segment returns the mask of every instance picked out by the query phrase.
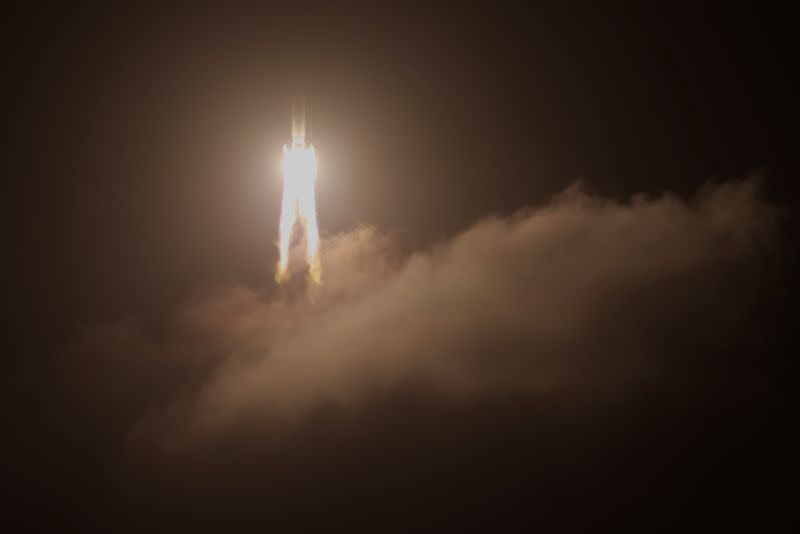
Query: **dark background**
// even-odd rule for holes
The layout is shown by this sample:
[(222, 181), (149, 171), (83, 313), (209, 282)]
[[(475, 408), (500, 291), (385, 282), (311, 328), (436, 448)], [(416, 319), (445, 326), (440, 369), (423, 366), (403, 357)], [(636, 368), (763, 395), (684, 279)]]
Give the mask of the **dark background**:
[[(63, 421), (49, 392), (63, 385), (38, 378), (76, 334), (85, 329), (133, 317), (156, 323), (205, 287), (234, 282), (270, 289), (280, 196), (279, 154), (289, 135), (289, 99), (299, 91), (313, 95), (314, 139), (320, 154), (318, 209), (322, 232), (328, 236), (366, 222), (397, 234), (408, 251), (445, 239), (488, 213), (506, 213), (543, 202), (581, 176), (593, 192), (620, 199), (636, 192), (690, 194), (708, 180), (764, 174), (766, 196), (786, 211), (784, 230), (793, 236), (797, 165), (789, 134), (796, 124), (790, 18), (768, 7), (707, 3), (702, 6), (511, 8), (500, 6), (370, 10), (305, 6), (299, 10), (192, 8), (52, 9), (11, 18), (7, 44), (12, 148), (11, 193), (5, 198), (12, 218), (11, 331), (7, 356), (14, 400), (6, 406), (12, 427), (9, 491), (21, 497), (28, 518), (114, 531), (125, 523), (134, 531), (192, 523), (233, 527), (229, 518), (337, 525), (344, 518), (418, 531), (464, 523), (494, 527), (610, 526), (640, 518), (644, 527), (749, 522), (762, 529), (788, 515), (794, 491), (781, 485), (794, 465), (785, 406), (789, 389), (789, 290), (764, 308), (762, 343), (741, 353), (779, 377), (770, 395), (732, 404), (717, 392), (686, 389), (654, 399), (627, 399), (622, 406), (529, 406), (530, 399), (497, 399), (440, 408), (415, 395), (378, 402), (349, 427), (332, 416), (308, 422), (291, 446), (274, 446), (282, 471), (220, 452), (186, 462), (182, 480), (165, 482), (164, 496), (152, 490), (153, 473), (130, 474), (111, 451), (119, 429), (102, 417), (77, 428)], [(212, 489), (192, 480), (216, 481)]]

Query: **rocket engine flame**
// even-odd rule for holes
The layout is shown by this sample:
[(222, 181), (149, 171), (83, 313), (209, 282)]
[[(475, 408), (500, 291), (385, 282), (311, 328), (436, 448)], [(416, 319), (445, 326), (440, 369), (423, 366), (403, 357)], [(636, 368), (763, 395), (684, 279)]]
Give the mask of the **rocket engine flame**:
[(306, 257), (309, 268), (309, 278), (315, 283), (319, 284), (321, 280), (321, 270), (319, 254), (319, 234), (315, 202), (315, 184), (317, 176), (317, 159), (313, 145), (306, 147), (302, 136), (295, 136), (291, 147), (284, 146), (282, 167), (283, 173), (283, 193), (279, 231), (280, 237), (279, 243), (280, 257), (276, 272), (276, 281), (281, 284), (289, 278), (288, 266), (290, 239), (296, 221), (300, 224), (304, 229), (306, 244)]

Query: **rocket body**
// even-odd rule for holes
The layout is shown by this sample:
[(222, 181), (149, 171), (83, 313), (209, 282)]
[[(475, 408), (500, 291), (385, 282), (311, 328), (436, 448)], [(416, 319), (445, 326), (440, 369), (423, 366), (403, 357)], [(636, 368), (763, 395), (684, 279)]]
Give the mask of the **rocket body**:
[(307, 135), (310, 131), (305, 99), (295, 99), (292, 106), (292, 144), (283, 148), (283, 189), (281, 215), (279, 230), (280, 235), (279, 244), (280, 258), (276, 273), (277, 282), (283, 282), (289, 277), (289, 250), (292, 231), (296, 223), (300, 224), (305, 231), (306, 259), (309, 270), (309, 277), (313, 283), (320, 283), (321, 270), (319, 255), (319, 232), (316, 213), (315, 186), (317, 175), (317, 161), (314, 148)]
[(307, 120), (306, 107), (307, 103), (305, 98), (299, 97), (294, 99), (292, 106), (292, 147), (304, 147), (308, 141), (310, 145), (310, 134), (307, 139)]

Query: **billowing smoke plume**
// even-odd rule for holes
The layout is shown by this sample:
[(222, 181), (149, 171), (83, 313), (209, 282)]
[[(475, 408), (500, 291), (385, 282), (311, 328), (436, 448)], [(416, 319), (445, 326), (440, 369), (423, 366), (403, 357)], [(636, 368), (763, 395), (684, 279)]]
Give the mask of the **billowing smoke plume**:
[(322, 247), (326, 284), (314, 287), (313, 299), (268, 296), (244, 287), (225, 288), (188, 307), (167, 334), (146, 335), (133, 326), (117, 326), (100, 339), (93, 337), (93, 358), (125, 358), (106, 365), (132, 367), (127, 376), (151, 381), (147, 400), (132, 419), (135, 436), (182, 442), (222, 435), (239, 425), (268, 425), (297, 421), (319, 407), (357, 411), (374, 396), (410, 387), (450, 399), (502, 393), (552, 396), (621, 394), (628, 389), (658, 383), (704, 354), (719, 353), (741, 341), (749, 307), (767, 278), (777, 241), (776, 210), (759, 199), (757, 180), (706, 186), (688, 202), (669, 193), (653, 198), (638, 196), (623, 202), (587, 195), (578, 184), (566, 190), (546, 206), (524, 210), (511, 217), (489, 217), (431, 250), (400, 257), (390, 237), (369, 226), (323, 240)]

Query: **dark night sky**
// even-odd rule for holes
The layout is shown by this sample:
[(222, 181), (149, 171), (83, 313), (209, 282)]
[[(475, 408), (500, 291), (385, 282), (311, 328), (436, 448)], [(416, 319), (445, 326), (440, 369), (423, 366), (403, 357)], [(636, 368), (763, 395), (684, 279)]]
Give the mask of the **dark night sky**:
[[(172, 318), (211, 289), (239, 284), (270, 300), (278, 293), (272, 282), (280, 194), (279, 155), (289, 136), (289, 99), (300, 90), (313, 94), (314, 140), (319, 152), (318, 210), (323, 237), (345, 233), (364, 223), (392, 236), (398, 258), (444, 243), (488, 215), (506, 217), (524, 207), (544, 205), (580, 177), (591, 194), (620, 202), (639, 192), (654, 198), (668, 190), (686, 199), (706, 183), (763, 175), (763, 201), (782, 210), (778, 241), (793, 233), (797, 161), (788, 133), (795, 123), (790, 28), (785, 13), (712, 2), (703, 6), (477, 9), (362, 10), (313, 7), (294, 11), (259, 9), (63, 9), (21, 16), (10, 36), (11, 137), (16, 139), (10, 200), (15, 257), (10, 280), (15, 303), (9, 354), (14, 432), (12, 492), (54, 525), (75, 524), (104, 531), (160, 525), (229, 525), (228, 520), (293, 523), (294, 512), (322, 525), (361, 519), (383, 527), (432, 520), (444, 531), (474, 519), (502, 531), (523, 520), (529, 529), (612, 525), (641, 516), (679, 526), (693, 525), (697, 515), (708, 526), (781, 517), (791, 500), (776, 481), (790, 447), (783, 441), (788, 385), (788, 278), (769, 286), (714, 263), (686, 276), (702, 287), (726, 287), (721, 279), (764, 288), (746, 314), (747, 332), (723, 345), (681, 328), (650, 325), (643, 295), (683, 295), (681, 282), (653, 282), (612, 297), (597, 316), (632, 317), (631, 329), (658, 346), (658, 361), (682, 361), (672, 378), (616, 396), (556, 396), (498, 389), (451, 402), (411, 384), (379, 392), (354, 413), (342, 415), (333, 407), (302, 419), (286, 438), (232, 431), (222, 444), (167, 457), (123, 450), (134, 424), (185, 381), (172, 355)], [(144, 370), (77, 357), (75, 347), (94, 331), (133, 321), (144, 326), (147, 350), (165, 357)], [(492, 341), (499, 331), (490, 326), (474, 342), (498, 353), (528, 354), (528, 341)], [(677, 309), (715, 310), (714, 291), (667, 303)], [(136, 359), (138, 340), (99, 350)], [(785, 277), (794, 261), (783, 255), (764, 260)], [(742, 376), (766, 376), (760, 395), (742, 385)], [(378, 352), (390, 338), (373, 337)]]

